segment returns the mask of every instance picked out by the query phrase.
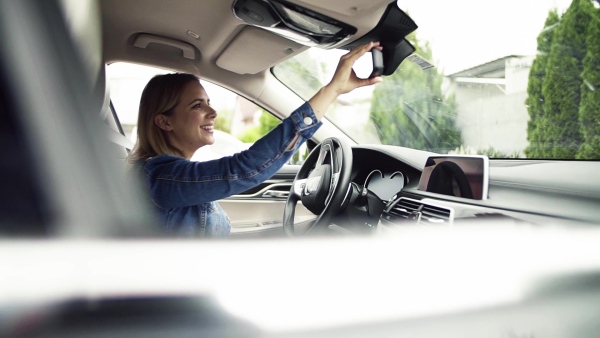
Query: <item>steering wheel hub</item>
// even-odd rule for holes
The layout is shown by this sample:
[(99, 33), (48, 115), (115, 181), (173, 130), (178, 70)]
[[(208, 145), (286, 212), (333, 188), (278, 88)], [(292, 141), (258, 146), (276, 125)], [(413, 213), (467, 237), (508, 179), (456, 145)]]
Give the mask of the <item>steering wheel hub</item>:
[(302, 194), (301, 199), (304, 206), (314, 214), (318, 214), (322, 213), (326, 205), (326, 200), (329, 194), (331, 185), (331, 165), (327, 164), (322, 164), (313, 170), (307, 179)]

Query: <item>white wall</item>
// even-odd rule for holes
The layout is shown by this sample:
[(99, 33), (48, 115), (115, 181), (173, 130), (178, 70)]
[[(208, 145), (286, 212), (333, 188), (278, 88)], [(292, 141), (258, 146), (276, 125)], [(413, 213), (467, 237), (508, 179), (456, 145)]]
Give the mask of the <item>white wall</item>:
[(528, 76), (532, 58), (531, 57), (506, 59), (506, 67), (505, 84), (458, 83), (453, 81), (451, 87), (455, 94), (458, 106), (458, 125), (462, 132), (464, 146), (468, 149), (483, 150), (491, 147), (508, 155), (516, 153), (523, 155), (523, 150), (528, 146), (527, 135), (527, 124), (529, 117), (525, 104), (527, 96), (527, 88)]

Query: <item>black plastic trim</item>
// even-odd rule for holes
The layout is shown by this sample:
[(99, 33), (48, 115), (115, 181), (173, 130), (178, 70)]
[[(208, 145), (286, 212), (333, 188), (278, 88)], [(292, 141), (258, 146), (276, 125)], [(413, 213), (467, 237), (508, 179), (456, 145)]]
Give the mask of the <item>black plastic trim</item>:
[(396, 2), (392, 2), (388, 6), (382, 18), (375, 28), (362, 37), (344, 46), (343, 49), (351, 49), (359, 45), (373, 41), (379, 41), (383, 49), (384, 68), (383, 75), (387, 76), (393, 74), (403, 60), (415, 51), (415, 48), (406, 40), (406, 36), (415, 31), (418, 27), (414, 21), (404, 12), (398, 6)]

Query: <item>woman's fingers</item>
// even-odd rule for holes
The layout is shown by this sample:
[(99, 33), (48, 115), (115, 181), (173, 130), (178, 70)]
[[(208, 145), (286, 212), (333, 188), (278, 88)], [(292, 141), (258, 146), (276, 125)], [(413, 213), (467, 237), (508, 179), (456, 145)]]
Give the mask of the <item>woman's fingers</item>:
[(358, 78), (352, 68), (356, 60), (357, 60), (373, 48), (381, 49), (380, 42), (371, 42), (369, 43), (358, 46), (346, 54), (342, 56), (332, 80), (329, 85), (333, 89), (340, 94), (349, 92), (356, 88), (377, 83), (382, 81), (381, 77), (362, 79)]
[(355, 81), (355, 86), (350, 90), (357, 88), (365, 86), (371, 85), (382, 82), (383, 80), (382, 76), (378, 76), (370, 78), (363, 78), (365, 79), (358, 78), (354, 73)]
[(369, 42), (371, 43), (364, 44), (357, 47), (353, 49), (348, 53), (341, 58), (345, 58), (353, 63), (359, 58), (369, 51), (373, 48), (377, 48), (381, 50), (380, 42)]
[(371, 42), (366, 44), (361, 45), (355, 48), (348, 53), (344, 55), (340, 61), (340, 67), (347, 67), (352, 68), (355, 62), (361, 57), (368, 52), (375, 48), (382, 51), (382, 47), (380, 46), (380, 42)]
[(309, 102), (318, 119), (321, 119), (327, 109), (337, 98), (341, 94), (347, 93), (357, 88), (377, 83), (382, 81), (382, 77), (376, 77), (364, 79), (358, 78), (352, 67), (355, 61), (373, 48), (381, 49), (379, 42), (371, 42), (359, 46), (342, 56), (331, 81), (312, 97)]

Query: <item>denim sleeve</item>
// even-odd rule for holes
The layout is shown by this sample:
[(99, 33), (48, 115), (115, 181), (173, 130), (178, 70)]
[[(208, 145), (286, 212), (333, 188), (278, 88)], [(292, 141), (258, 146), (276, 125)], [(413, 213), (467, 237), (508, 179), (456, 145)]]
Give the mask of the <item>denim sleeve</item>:
[[(162, 155), (148, 159), (145, 164), (145, 173), (150, 195), (154, 204), (158, 207), (165, 209), (170, 209), (210, 202), (238, 194), (258, 185), (272, 176), (286, 163), (297, 150), (299, 146), (312, 136), (322, 123), (317, 120), (312, 109), (306, 102), (269, 133), (257, 141), (247, 150), (236, 154), (232, 156), (205, 162), (193, 162), (176, 156)], [(299, 137), (293, 149), (286, 150), (297, 135)]]

